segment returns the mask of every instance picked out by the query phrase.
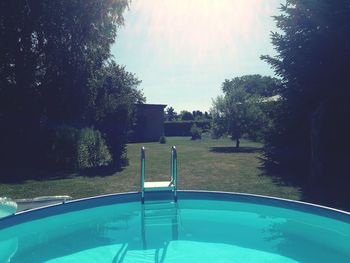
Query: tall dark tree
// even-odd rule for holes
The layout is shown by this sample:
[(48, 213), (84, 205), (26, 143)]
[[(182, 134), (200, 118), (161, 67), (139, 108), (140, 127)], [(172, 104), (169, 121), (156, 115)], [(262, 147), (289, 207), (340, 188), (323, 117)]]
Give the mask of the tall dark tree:
[(275, 18), (277, 25), (282, 32), (272, 34), (272, 41), (278, 53), (276, 57), (265, 56), (261, 57), (274, 68), (277, 75), (281, 77), (283, 84), (279, 92), (281, 99), (275, 115), (273, 128), (266, 138), (265, 154), (271, 162), (285, 165), (289, 165), (290, 169), (297, 167), (305, 173), (311, 175), (318, 181), (330, 180), (341, 188), (348, 187), (349, 177), (347, 171), (346, 164), (350, 161), (348, 136), (350, 131), (346, 118), (350, 113), (350, 91), (349, 87), (350, 79), (350, 11), (349, 1), (345, 0), (333, 1), (322, 0), (314, 1), (288, 0), (281, 7), (282, 14)]
[[(38, 157), (44, 148), (48, 146), (43, 138), (43, 132), (61, 125), (68, 125), (80, 128), (94, 125), (96, 118), (102, 114), (103, 109), (95, 106), (101, 105), (99, 96), (102, 92), (96, 86), (90, 85), (103, 68), (117, 70), (115, 65), (106, 65), (111, 58), (110, 47), (116, 38), (117, 27), (123, 23), (123, 12), (128, 5), (128, 0), (109, 0), (95, 1), (91, 0), (53, 1), (35, 1), (5, 0), (0, 2), (0, 146), (0, 160), (5, 164), (19, 164), (24, 165), (25, 160), (31, 164), (40, 161)], [(129, 83), (131, 87), (135, 87), (134, 79), (130, 82), (127, 78), (123, 84)], [(124, 69), (120, 68), (117, 71), (128, 76)], [(119, 93), (118, 89), (114, 88), (113, 92)], [(128, 96), (136, 95), (132, 91)]]

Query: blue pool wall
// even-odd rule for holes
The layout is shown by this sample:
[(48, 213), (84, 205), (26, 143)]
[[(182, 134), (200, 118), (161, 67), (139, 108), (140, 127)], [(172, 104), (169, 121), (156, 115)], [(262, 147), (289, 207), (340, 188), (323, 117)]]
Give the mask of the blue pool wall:
[[(277, 207), (295, 210), (318, 215), (350, 223), (350, 213), (348, 212), (327, 207), (303, 202), (279, 198), (258, 195), (239, 193), (222, 192), (200, 191), (190, 191), (178, 191), (178, 198), (180, 201), (185, 199), (200, 200), (215, 200), (222, 201), (243, 202)], [(130, 192), (128, 193), (122, 193), (106, 195), (68, 201), (64, 203), (30, 210), (22, 212), (0, 219), (0, 230), (4, 228), (25, 222), (50, 216), (60, 214), (96, 207), (120, 203), (135, 202), (140, 202), (141, 198), (141, 192)], [(149, 194), (148, 200), (157, 200), (162, 199), (164, 193), (155, 192)]]

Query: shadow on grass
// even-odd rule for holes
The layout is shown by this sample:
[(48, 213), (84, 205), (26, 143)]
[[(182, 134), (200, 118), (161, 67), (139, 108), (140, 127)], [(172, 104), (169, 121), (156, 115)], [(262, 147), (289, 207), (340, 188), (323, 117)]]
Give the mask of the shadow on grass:
[(105, 177), (114, 175), (115, 173), (123, 171), (126, 165), (122, 166), (116, 167), (106, 167), (90, 168), (79, 171), (78, 174), (79, 176), (98, 177)]
[(349, 196), (341, 193), (345, 191), (338, 191), (335, 189), (340, 189), (340, 187), (330, 187), (330, 185), (325, 182), (322, 183), (310, 180), (310, 177), (307, 172), (309, 170), (305, 169), (302, 173), (302, 169), (297, 170), (295, 167), (280, 167), (276, 165), (269, 165), (265, 164), (264, 159), (260, 158), (261, 164), (261, 176), (269, 176), (273, 181), (277, 185), (286, 186), (290, 186), (295, 187), (300, 189), (302, 197), (301, 201), (330, 207), (343, 210), (350, 212), (350, 203)]
[(272, 181), (273, 180), (276, 185), (286, 186), (290, 186), (299, 188), (302, 190), (306, 187), (307, 183), (305, 179), (305, 173), (304, 175), (299, 171), (293, 171), (276, 165), (266, 164), (264, 159), (259, 157), (258, 156), (259, 162), (260, 160), (261, 165), (259, 168), (261, 173), (259, 174), (262, 176), (266, 176), (271, 177)]
[(262, 149), (258, 147), (242, 147), (238, 148), (231, 146), (233, 147), (211, 147), (209, 151), (211, 152), (220, 153), (254, 153), (261, 152)]
[(4, 169), (0, 170), (0, 183), (11, 184), (15, 184), (22, 183), (28, 180), (34, 180), (38, 181), (47, 180), (52, 180), (67, 179), (72, 178), (76, 176), (97, 177), (105, 177), (115, 175), (115, 173), (121, 172), (124, 169), (126, 165), (122, 166), (116, 167), (106, 167), (90, 168), (78, 171), (68, 171), (46, 170), (40, 170), (32, 168), (24, 168)]

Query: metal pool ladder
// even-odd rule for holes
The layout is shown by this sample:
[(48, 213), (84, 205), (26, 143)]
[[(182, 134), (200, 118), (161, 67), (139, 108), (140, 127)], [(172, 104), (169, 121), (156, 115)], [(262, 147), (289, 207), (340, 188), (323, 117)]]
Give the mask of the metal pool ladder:
[(177, 202), (177, 154), (176, 147), (172, 145), (171, 152), (171, 172), (170, 170), (171, 176), (170, 181), (145, 182), (145, 149), (143, 146), (141, 149), (141, 200), (142, 204), (144, 204), (145, 198), (145, 192), (152, 191), (168, 191), (173, 193), (174, 202)]

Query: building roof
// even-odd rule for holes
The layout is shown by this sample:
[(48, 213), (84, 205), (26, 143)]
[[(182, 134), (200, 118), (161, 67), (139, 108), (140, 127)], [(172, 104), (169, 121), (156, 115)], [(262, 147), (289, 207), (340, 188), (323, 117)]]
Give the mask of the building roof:
[(136, 104), (137, 107), (149, 107), (160, 108), (164, 109), (167, 105), (165, 104)]

